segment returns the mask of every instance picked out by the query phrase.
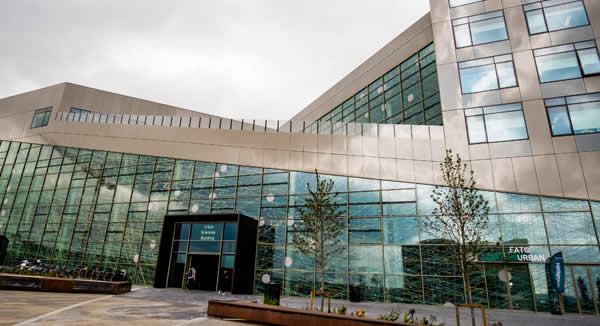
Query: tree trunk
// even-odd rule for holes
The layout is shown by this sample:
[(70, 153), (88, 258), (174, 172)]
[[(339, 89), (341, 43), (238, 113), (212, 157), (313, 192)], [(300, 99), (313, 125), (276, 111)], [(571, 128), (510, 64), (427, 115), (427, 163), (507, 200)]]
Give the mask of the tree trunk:
[[(320, 251), (321, 257), (320, 262), (321, 282), (321, 287), (320, 291), (324, 293), (324, 271), (325, 267), (324, 252), (324, 231), (323, 222), (321, 219), (321, 234)], [(323, 312), (324, 306), (324, 297), (322, 293), (321, 295), (321, 312)]]
[[(472, 298), (472, 293), (470, 275), (470, 270), (467, 268), (465, 268), (465, 282), (467, 286), (468, 304), (472, 304), (473, 303)], [(474, 308), (470, 307), (471, 316), (472, 326), (476, 326), (475, 319)]]

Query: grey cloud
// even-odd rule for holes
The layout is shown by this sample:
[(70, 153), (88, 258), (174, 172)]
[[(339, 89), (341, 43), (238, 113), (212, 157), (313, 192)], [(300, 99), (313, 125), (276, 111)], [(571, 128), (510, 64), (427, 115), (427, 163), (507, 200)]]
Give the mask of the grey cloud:
[(65, 1), (44, 1), (21, 0), (1, 2), (0, 11), (0, 98), (66, 81), (223, 116), (277, 119), (287, 119), (308, 104), (428, 11), (428, 1), (370, 1), (338, 0), (326, 1), (242, 0), (196, 1)]

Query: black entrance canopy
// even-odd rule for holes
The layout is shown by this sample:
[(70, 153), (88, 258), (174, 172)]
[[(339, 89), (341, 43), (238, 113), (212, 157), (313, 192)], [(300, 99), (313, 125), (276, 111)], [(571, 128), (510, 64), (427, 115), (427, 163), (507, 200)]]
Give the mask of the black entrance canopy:
[(186, 223), (235, 223), (237, 226), (237, 232), (235, 240), (235, 251), (231, 290), (235, 294), (252, 294), (254, 285), (254, 272), (256, 252), (256, 247), (258, 227), (258, 221), (242, 214), (208, 214), (206, 215), (167, 215), (164, 219), (154, 282), (154, 287), (159, 288), (163, 288), (167, 286), (171, 256), (175, 229), (177, 224)]

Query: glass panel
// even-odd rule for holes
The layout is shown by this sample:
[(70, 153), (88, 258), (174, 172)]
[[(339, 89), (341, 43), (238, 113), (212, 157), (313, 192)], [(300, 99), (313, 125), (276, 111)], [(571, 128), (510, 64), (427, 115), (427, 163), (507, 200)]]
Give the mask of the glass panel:
[(450, 0), (450, 7), (455, 7), (464, 5), (468, 4), (483, 1), (481, 0)]
[(527, 21), (529, 28), (530, 33), (533, 34), (542, 33), (547, 31), (546, 26), (545, 19), (543, 13), (544, 12), (540, 9), (537, 10), (529, 11), (525, 13), (526, 15)]
[(471, 24), (471, 30), (473, 37), (473, 45), (488, 43), (508, 39), (505, 23), (503, 17), (498, 17), (498, 18), (477, 22)]
[(569, 111), (573, 128), (575, 134), (580, 134), (589, 133), (600, 132), (600, 102), (590, 102), (592, 103), (573, 104), (569, 106)]
[(471, 46), (471, 37), (468, 24), (463, 24), (465, 25), (455, 26), (454, 29), (454, 34), (456, 42), (456, 47), (459, 48), (464, 47)]
[(223, 240), (236, 240), (237, 232), (237, 224), (235, 223), (225, 223), (225, 226)]
[(578, 313), (579, 311), (577, 304), (577, 300), (576, 298), (577, 294), (574, 288), (573, 284), (573, 280), (570, 266), (565, 266), (565, 292), (562, 296), (564, 308), (565, 312), (570, 313)]
[(548, 288), (548, 281), (546, 277), (546, 270), (545, 265), (541, 264), (530, 264), (529, 266), (531, 273), (531, 277), (533, 281), (534, 291), (536, 302), (536, 310), (539, 312), (552, 312), (552, 300), (549, 295)]
[(383, 273), (383, 267), (382, 246), (373, 246), (365, 245), (363, 246), (350, 246), (349, 257), (350, 273)]
[(188, 240), (190, 227), (190, 224), (176, 224), (175, 231), (175, 237), (173, 237), (177, 240)]
[(527, 264), (509, 264), (510, 281), (509, 284), (512, 300), (512, 308), (516, 310), (534, 310), (534, 306), (532, 294), (532, 289), (529, 270)]
[(575, 280), (577, 296), (578, 296), (581, 308), (581, 312), (587, 314), (594, 314), (594, 306), (593, 291), (592, 293), (593, 286), (590, 282), (587, 271), (587, 268), (583, 266), (573, 266), (573, 272)]
[(384, 244), (418, 244), (419, 240), (419, 225), (416, 217), (401, 217), (397, 218), (383, 218), (383, 226)]
[(527, 138), (527, 131), (522, 111), (514, 111), (505, 113), (491, 114), (485, 116), (488, 141), (492, 142), (525, 139)]
[(471, 93), (485, 91), (495, 89), (499, 87), (495, 69), (493, 65), (485, 65), (470, 68), (466, 68), (460, 69), (460, 76), (462, 88), (462, 92), (466, 94)]
[[(549, 241), (553, 244), (597, 244), (596, 236), (594, 231), (594, 227), (590, 213), (584, 212), (574, 212), (570, 213), (546, 213), (545, 215), (548, 232)], [(568, 220), (568, 224), (564, 222)]]
[(516, 86), (517, 82), (514, 69), (513, 63), (514, 62), (511, 61), (502, 63), (495, 65), (498, 72), (498, 77), (500, 84), (500, 88), (504, 88)]
[(476, 143), (487, 142), (483, 116), (471, 116), (467, 118), (467, 124), (469, 139), (469, 143)]
[(581, 1), (574, 2), (562, 5), (544, 8), (549, 31), (553, 31), (581, 26), (589, 24), (584, 6)]
[(501, 228), (505, 244), (511, 244), (515, 245), (520, 244), (524, 245), (531, 244), (547, 244), (545, 231), (544, 227), (544, 223), (542, 219), (542, 214), (506, 214), (504, 215), (500, 215)]
[(563, 107), (552, 107), (547, 109), (551, 126), (552, 134), (553, 136), (568, 135), (572, 134), (569, 118), (566, 107), (562, 106)]
[(420, 276), (392, 275), (386, 275), (386, 298), (387, 302), (414, 304), (422, 304), (422, 280)]
[(349, 224), (349, 239), (350, 243), (381, 243), (381, 223), (379, 218), (372, 218), (368, 219), (350, 219)]
[(491, 308), (505, 309), (509, 308), (508, 302), (507, 287), (506, 281), (509, 280), (509, 271), (505, 266), (501, 265), (486, 265), (485, 269), (486, 271), (486, 279), (488, 291), (489, 303)]
[(563, 53), (541, 56), (536, 56), (536, 62), (541, 83), (542, 82), (549, 82), (570, 79), (582, 77), (577, 57), (574, 52)]
[(190, 241), (189, 252), (192, 253), (220, 253), (220, 250), (221, 242), (217, 241)]
[(600, 73), (600, 60), (598, 56), (598, 52), (595, 47), (591, 49), (579, 50), (578, 53), (582, 68), (585, 75)]

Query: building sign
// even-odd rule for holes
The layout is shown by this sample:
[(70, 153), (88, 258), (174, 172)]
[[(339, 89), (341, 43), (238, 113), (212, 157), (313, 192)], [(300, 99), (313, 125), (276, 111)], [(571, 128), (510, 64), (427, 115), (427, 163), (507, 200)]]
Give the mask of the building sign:
[(220, 232), (220, 228), (215, 227), (217, 226), (213, 224), (197, 224), (200, 228), (200, 239), (198, 240), (207, 241), (213, 241), (220, 240), (220, 233), (218, 235), (217, 232)]
[(495, 261), (502, 262), (500, 261), (517, 262), (531, 262), (542, 263), (546, 261), (546, 256), (542, 254), (532, 254), (530, 247), (507, 247), (506, 250), (506, 257), (504, 258), (501, 250), (495, 252), (487, 253), (481, 257), (480, 261)]
[(546, 262), (546, 256), (542, 254), (531, 254), (531, 251), (529, 247), (508, 247), (507, 258), (508, 261), (529, 262)]

